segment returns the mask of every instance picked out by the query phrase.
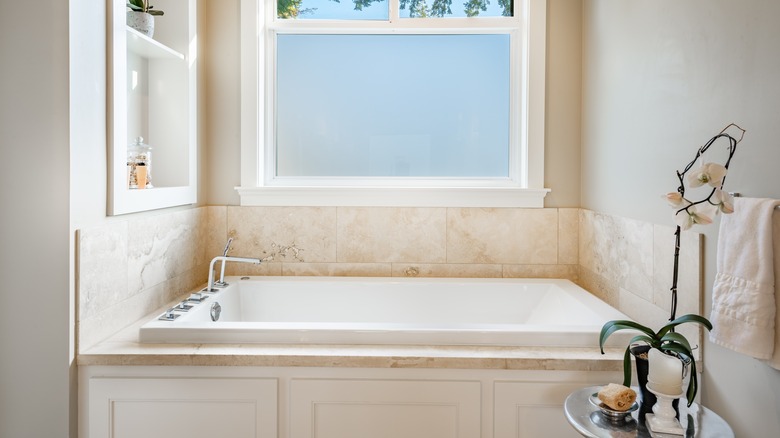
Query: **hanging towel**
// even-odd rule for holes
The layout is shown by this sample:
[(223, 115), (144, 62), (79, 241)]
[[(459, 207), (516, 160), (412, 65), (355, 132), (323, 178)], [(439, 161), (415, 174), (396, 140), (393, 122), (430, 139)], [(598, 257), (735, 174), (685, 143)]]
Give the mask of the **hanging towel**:
[(774, 261), (775, 291), (775, 303), (776, 307), (775, 320), (775, 331), (774, 352), (772, 358), (765, 362), (775, 369), (780, 370), (780, 334), (777, 333), (780, 329), (780, 291), (780, 264), (780, 210), (776, 208), (772, 222), (773, 226), (774, 244), (774, 252), (775, 256)]
[(775, 342), (775, 319), (776, 309), (773, 243), (780, 237), (772, 234), (772, 217), (776, 206), (780, 205), (780, 200), (769, 199), (735, 198), (734, 213), (722, 216), (718, 238), (717, 271), (713, 287), (711, 322), (714, 326), (709, 338), (712, 342), (741, 353), (760, 359), (772, 359)]

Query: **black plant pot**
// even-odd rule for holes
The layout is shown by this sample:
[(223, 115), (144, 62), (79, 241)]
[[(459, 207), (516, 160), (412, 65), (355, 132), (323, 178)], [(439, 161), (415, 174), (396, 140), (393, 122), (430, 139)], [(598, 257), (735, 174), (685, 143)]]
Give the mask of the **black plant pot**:
[(639, 386), (641, 399), (640, 412), (652, 412), (652, 406), (656, 403), (657, 399), (656, 396), (647, 389), (647, 381), (649, 369), (649, 362), (647, 358), (647, 353), (651, 347), (648, 345), (638, 345), (630, 347), (630, 350), (635, 359), (637, 379)]
[[(647, 354), (651, 347), (643, 344), (630, 347), (630, 353), (634, 356), (635, 360), (637, 379), (639, 386), (641, 399), (639, 415), (642, 420), (645, 413), (652, 413), (652, 408), (657, 401), (657, 397), (647, 389), (647, 382), (649, 370), (649, 361), (647, 358)], [(679, 420), (679, 399), (673, 399), (673, 407)]]

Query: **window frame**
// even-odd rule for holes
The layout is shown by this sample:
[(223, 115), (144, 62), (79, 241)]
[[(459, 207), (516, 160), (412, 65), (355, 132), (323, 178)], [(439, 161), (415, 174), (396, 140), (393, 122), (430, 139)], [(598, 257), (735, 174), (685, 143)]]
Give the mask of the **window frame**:
[[(543, 199), (550, 190), (544, 188), (544, 128), (546, 25), (546, 0), (515, 0), (515, 17), (398, 19), (398, 2), (390, 2), (390, 19), (386, 21), (324, 20), (265, 20), (275, 16), (275, 0), (241, 0), (241, 186), (237, 188), (243, 206), (363, 206), (498, 207), (543, 207)], [(510, 34), (510, 153), (509, 178), (274, 178), (275, 146), (273, 127), (274, 81), (265, 79), (275, 76), (275, 37), (276, 33), (342, 33), (474, 34), (497, 33)]]

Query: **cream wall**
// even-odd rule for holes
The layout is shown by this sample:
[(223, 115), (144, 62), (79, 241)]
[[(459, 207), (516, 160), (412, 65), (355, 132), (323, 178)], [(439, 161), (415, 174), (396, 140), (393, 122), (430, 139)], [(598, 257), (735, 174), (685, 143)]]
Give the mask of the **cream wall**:
[[(203, 28), (204, 54), (207, 66), (202, 77), (205, 82), (205, 110), (207, 114), (204, 138), (209, 147), (204, 156), (209, 164), (205, 171), (204, 202), (209, 205), (238, 205), (240, 201), (234, 187), (240, 186), (240, 90), (239, 47), (240, 15), (239, 0), (222, 0), (218, 2), (201, 2), (201, 17), (208, 17)], [(580, 81), (581, 59), (580, 41), (581, 29), (581, 0), (548, 0), (547, 86), (545, 144), (545, 187), (553, 189), (545, 200), (545, 207), (578, 207), (580, 202), (579, 174), (580, 104), (581, 90)]]
[(3, 280), (0, 309), (0, 437), (66, 437), (74, 424), (70, 422), (70, 390), (74, 356), (71, 346), (72, 330), (70, 315), (69, 273), (71, 249), (69, 239), (69, 180), (68, 17), (68, 2), (43, 0), (34, 2), (3, 2), (0, 20), (0, 129), (3, 160), (0, 182), (0, 276)]
[[(737, 122), (748, 131), (733, 162), (726, 186), (751, 197), (780, 197), (780, 174), (775, 169), (780, 160), (778, 112), (777, 103), (780, 99), (780, 29), (776, 21), (780, 14), (780, 4), (774, 0), (729, 1), (695, 0), (684, 1), (585, 0), (583, 25), (582, 208), (672, 226), (670, 212), (658, 196), (677, 187), (674, 172), (692, 159), (696, 149), (730, 122)], [(780, 373), (757, 361), (704, 342), (703, 403), (723, 416), (733, 427), (737, 436), (780, 436)], [(705, 234), (705, 315), (709, 315), (716, 257), (717, 225), (699, 229)]]

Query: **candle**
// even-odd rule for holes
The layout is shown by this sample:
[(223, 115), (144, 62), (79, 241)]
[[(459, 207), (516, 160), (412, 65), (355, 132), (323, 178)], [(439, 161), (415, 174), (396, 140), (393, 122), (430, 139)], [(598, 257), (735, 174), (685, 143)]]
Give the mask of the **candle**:
[(682, 393), (682, 361), (677, 357), (668, 355), (655, 348), (650, 348), (648, 355), (649, 365), (648, 384), (653, 390), (670, 395), (676, 395)]

